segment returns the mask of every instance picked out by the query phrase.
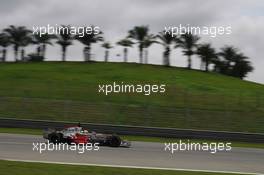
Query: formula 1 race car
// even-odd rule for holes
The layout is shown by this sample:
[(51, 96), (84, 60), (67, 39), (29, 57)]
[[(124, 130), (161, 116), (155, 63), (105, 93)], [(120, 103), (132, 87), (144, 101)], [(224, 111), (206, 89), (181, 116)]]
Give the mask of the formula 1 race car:
[(118, 136), (117, 135), (109, 134), (105, 134), (93, 132), (89, 132), (81, 127), (79, 126), (70, 126), (72, 127), (67, 127), (62, 130), (50, 129), (48, 129), (44, 130), (43, 137), (44, 139), (48, 139), (49, 141), (50, 142), (55, 144), (60, 143), (64, 143), (73, 144), (71, 143), (80, 144), (85, 144), (90, 143), (94, 144), (97, 143), (101, 146), (120, 147), (130, 147), (131, 145), (130, 141), (123, 140)]

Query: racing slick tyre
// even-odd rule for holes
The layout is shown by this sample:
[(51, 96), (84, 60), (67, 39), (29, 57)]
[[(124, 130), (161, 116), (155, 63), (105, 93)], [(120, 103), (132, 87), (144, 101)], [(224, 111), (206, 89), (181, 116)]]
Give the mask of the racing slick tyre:
[(51, 143), (56, 144), (60, 143), (62, 141), (61, 138), (62, 140), (61, 135), (57, 134), (50, 134), (49, 137), (49, 139), (48, 139)]
[(121, 144), (121, 138), (118, 136), (114, 135), (110, 137), (109, 140), (109, 146), (112, 147), (119, 147)]

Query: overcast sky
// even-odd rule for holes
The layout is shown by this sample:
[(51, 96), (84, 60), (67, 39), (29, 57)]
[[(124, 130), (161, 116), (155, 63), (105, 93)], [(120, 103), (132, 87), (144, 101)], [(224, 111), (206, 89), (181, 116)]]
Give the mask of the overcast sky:
[[(31, 29), (34, 26), (42, 26), (60, 24), (69, 24), (75, 26), (89, 26), (92, 24), (100, 27), (104, 34), (105, 39), (114, 44), (119, 40), (127, 36), (127, 31), (137, 25), (149, 25), (151, 33), (156, 33), (163, 30), (165, 26), (177, 26), (180, 24), (194, 26), (232, 26), (232, 34), (213, 38), (206, 36), (202, 36), (201, 42), (210, 42), (217, 49), (225, 45), (233, 45), (238, 48), (249, 57), (255, 68), (254, 72), (248, 75), (248, 80), (258, 82), (264, 84), (264, 34), (264, 0), (230, 0), (226, 1), (218, 0), (95, 0), (76, 0), (72, 1), (60, 0), (0, 0), (0, 15), (1, 19), (0, 26), (0, 30), (10, 25), (24, 25)], [(73, 46), (68, 47), (67, 60), (83, 60), (82, 51), (83, 47), (79, 42), (75, 41)], [(150, 47), (149, 52), (149, 62), (155, 64), (161, 64), (163, 47), (157, 44)], [(180, 66), (186, 66), (186, 59), (182, 54), (180, 49), (175, 49), (171, 55), (171, 61), (173, 65)], [(47, 57), (51, 60), (61, 60), (61, 48), (56, 44), (47, 48)], [(116, 46), (111, 50), (110, 57), (110, 61), (122, 61), (122, 47)], [(95, 60), (103, 60), (104, 51), (99, 44), (92, 45), (92, 52)], [(134, 62), (138, 62), (138, 50), (135, 45), (129, 52), (129, 61)], [(200, 59), (194, 56), (193, 59), (195, 68), (199, 68)], [(12, 61), (13, 53), (10, 47), (8, 55), (8, 59)], [(35, 48), (29, 46), (26, 53), (33, 52)]]

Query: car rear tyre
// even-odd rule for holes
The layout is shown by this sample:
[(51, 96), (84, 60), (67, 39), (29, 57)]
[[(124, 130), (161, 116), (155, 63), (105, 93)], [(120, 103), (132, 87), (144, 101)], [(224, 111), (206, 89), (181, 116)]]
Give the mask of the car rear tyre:
[(50, 137), (49, 141), (54, 144), (57, 144), (61, 142), (61, 140), (60, 136), (56, 134), (52, 134)]
[(114, 147), (119, 147), (121, 143), (121, 140), (119, 136), (115, 136), (115, 135), (111, 137), (109, 141), (109, 146)]

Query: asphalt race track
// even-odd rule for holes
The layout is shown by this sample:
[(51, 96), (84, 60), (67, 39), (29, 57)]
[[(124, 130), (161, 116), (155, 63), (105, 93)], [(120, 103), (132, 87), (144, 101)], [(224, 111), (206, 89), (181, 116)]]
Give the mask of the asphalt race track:
[(264, 174), (264, 149), (238, 148), (234, 148), (229, 152), (220, 152), (213, 154), (206, 152), (191, 151), (179, 152), (172, 154), (164, 151), (164, 143), (132, 142), (132, 148), (120, 148), (100, 147), (100, 151), (87, 151), (83, 154), (80, 154), (74, 151), (57, 151), (49, 152), (47, 151), (41, 154), (37, 151), (33, 151), (33, 142), (44, 142), (44, 139), (40, 136), (23, 135), (13, 134), (6, 134), (0, 133), (0, 159), (13, 160), (44, 161), (72, 163), (93, 164), (107, 165), (126, 166), (149, 167), (179, 169), (206, 170), (215, 171), (227, 171), (234, 172), (255, 173)]

